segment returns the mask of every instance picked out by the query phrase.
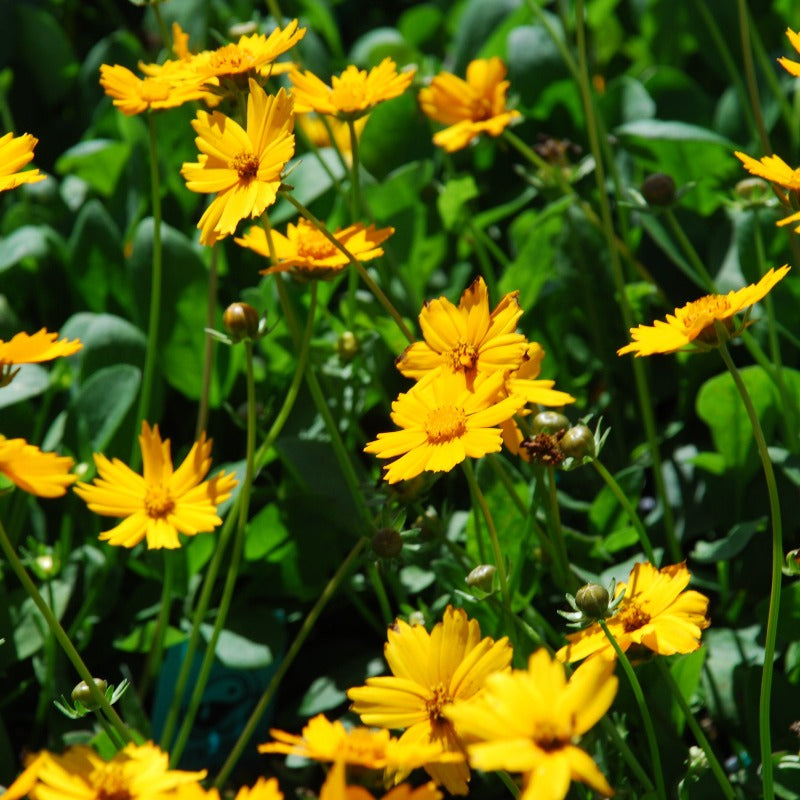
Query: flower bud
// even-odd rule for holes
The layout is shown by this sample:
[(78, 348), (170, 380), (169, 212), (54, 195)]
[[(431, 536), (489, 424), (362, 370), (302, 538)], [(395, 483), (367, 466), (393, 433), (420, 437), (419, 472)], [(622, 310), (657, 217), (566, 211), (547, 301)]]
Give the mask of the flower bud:
[(564, 414), (550, 410), (540, 412), (533, 417), (532, 427), (534, 434), (546, 433), (547, 434), (553, 434), (559, 431), (569, 429), (569, 420)]
[(425, 626), (425, 617), (423, 613), (419, 611), (412, 611), (408, 616), (408, 624), (412, 626), (419, 625)]
[(650, 206), (665, 207), (670, 205), (676, 200), (676, 185), (674, 179), (669, 175), (662, 173), (656, 173), (647, 177), (641, 185), (640, 190), (642, 195)]
[(357, 338), (352, 331), (344, 331), (339, 337), (336, 344), (336, 348), (338, 355), (341, 360), (346, 362), (352, 360), (357, 354), (359, 350), (359, 343)]
[(493, 580), (497, 568), (493, 565), (484, 564), (478, 566), (471, 570), (465, 580), (466, 584), (471, 587), (480, 589), (485, 592), (491, 592)]
[[(89, 710), (94, 710), (100, 707), (93, 699), (90, 688), (86, 681), (82, 681), (73, 688), (71, 695), (73, 701), (80, 702), (83, 706)], [(102, 694), (105, 694), (107, 687), (107, 682), (99, 678), (93, 678), (95, 685)]]
[(403, 545), (403, 541), (399, 532), (392, 528), (383, 528), (375, 532), (371, 541), (371, 546), (374, 553), (381, 558), (392, 558), (398, 556), (402, 550)]
[(566, 431), (559, 442), (559, 447), (565, 456), (577, 459), (581, 459), (585, 457), (594, 457), (596, 453), (596, 448), (594, 435), (590, 429), (585, 425), (579, 424)]
[(259, 315), (255, 308), (248, 304), (239, 302), (230, 304), (223, 315), (223, 325), (233, 341), (238, 342), (244, 339), (254, 339), (258, 337), (260, 322)]
[(753, 176), (741, 180), (734, 186), (734, 193), (744, 200), (752, 201), (764, 199), (770, 196), (769, 185), (764, 179)]
[(610, 601), (609, 590), (598, 584), (589, 583), (580, 588), (575, 595), (575, 602), (578, 608), (585, 616), (596, 619), (606, 618)]

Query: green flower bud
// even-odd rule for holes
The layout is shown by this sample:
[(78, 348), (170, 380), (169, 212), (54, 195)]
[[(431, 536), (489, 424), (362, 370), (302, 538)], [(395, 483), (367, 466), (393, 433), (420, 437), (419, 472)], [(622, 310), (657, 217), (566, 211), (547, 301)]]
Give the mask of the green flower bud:
[(575, 601), (577, 608), (587, 616), (596, 619), (606, 618), (610, 600), (609, 591), (602, 586), (597, 584), (589, 583), (580, 588), (575, 595)]
[(559, 431), (569, 429), (569, 420), (564, 414), (550, 410), (540, 412), (534, 416), (532, 424), (533, 433), (538, 435), (542, 433), (553, 434)]
[(233, 341), (237, 342), (247, 339), (254, 339), (258, 337), (260, 324), (259, 315), (255, 308), (248, 304), (239, 302), (230, 304), (223, 315), (223, 325)]
[[(80, 702), (83, 706), (89, 710), (94, 710), (100, 707), (93, 699), (90, 688), (86, 681), (82, 681), (73, 688), (71, 695), (73, 701)], [(107, 682), (99, 678), (93, 678), (95, 685), (102, 694), (105, 694), (107, 687)]]
[(402, 550), (403, 545), (403, 541), (399, 532), (392, 528), (382, 528), (372, 536), (371, 545), (373, 552), (378, 556), (382, 558), (392, 558), (398, 556)]
[(640, 190), (642, 195), (650, 206), (666, 207), (674, 203), (676, 196), (676, 185), (674, 179), (669, 175), (662, 173), (656, 173), (647, 177), (641, 185)]
[(585, 425), (579, 424), (566, 431), (559, 442), (559, 447), (565, 456), (577, 459), (581, 459), (585, 457), (594, 457), (596, 453), (596, 448), (594, 435), (590, 429)]
[(344, 331), (339, 337), (336, 344), (337, 353), (341, 360), (346, 362), (352, 360), (357, 354), (359, 350), (359, 343), (355, 334), (351, 331)]
[(471, 570), (465, 580), (466, 584), (471, 587), (480, 589), (485, 592), (491, 592), (493, 580), (497, 568), (493, 565), (484, 564), (478, 566)]
[(753, 201), (765, 199), (771, 195), (768, 183), (764, 179), (752, 176), (741, 180), (734, 186), (734, 193), (744, 200)]

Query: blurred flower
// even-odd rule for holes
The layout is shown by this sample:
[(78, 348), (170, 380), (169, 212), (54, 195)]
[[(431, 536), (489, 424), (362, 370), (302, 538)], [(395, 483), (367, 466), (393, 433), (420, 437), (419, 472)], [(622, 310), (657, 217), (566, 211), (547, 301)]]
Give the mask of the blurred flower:
[[(324, 236), (315, 225), (305, 219), (299, 219), (297, 226), (289, 222), (285, 236), (273, 230), (272, 238), (277, 264), (261, 271), (261, 275), (289, 271), (295, 272), (306, 278), (328, 278), (340, 272), (350, 263), (347, 257)], [(382, 256), (384, 252), (380, 245), (395, 232), (393, 228), (376, 229), (373, 225), (366, 227), (360, 222), (346, 228), (335, 230), (332, 234), (358, 261), (366, 261)], [(248, 248), (269, 259), (270, 252), (266, 233), (262, 227), (252, 226), (244, 237), (235, 239), (236, 243)]]
[(37, 447), (29, 444), (22, 438), (8, 439), (0, 434), (0, 472), (21, 489), (37, 496), (50, 498), (63, 496), (66, 492), (66, 488), (78, 478), (70, 473), (74, 463), (72, 458), (42, 451)]
[(437, 472), (448, 471), (468, 457), (476, 458), (502, 449), (502, 436), (499, 424), (513, 416), (524, 404), (524, 399), (516, 395), (498, 400), (505, 374), (498, 372), (476, 381), (471, 389), (464, 374), (441, 369), (430, 372), (406, 393), (401, 393), (392, 404), (391, 418), (402, 430), (378, 434), (377, 439), (367, 444), (363, 451), (385, 458), (400, 457), (386, 466), (385, 480), (392, 483), (413, 478), (424, 471)]
[(72, 355), (82, 348), (82, 343), (77, 339), (70, 341), (66, 339), (58, 340), (58, 332), (48, 332), (45, 327), (36, 332), (30, 335), (24, 332), (17, 333), (7, 342), (0, 340), (0, 388), (9, 384), (18, 370), (17, 365), (46, 362), (60, 357)]
[(694, 342), (696, 348), (702, 350), (719, 346), (715, 322), (722, 322), (731, 337), (739, 334), (749, 323), (745, 321), (741, 327), (734, 330), (732, 317), (760, 301), (789, 271), (789, 267), (785, 265), (777, 270), (771, 269), (756, 283), (724, 295), (707, 295), (675, 309), (675, 315), (666, 314), (666, 321), (656, 320), (653, 326), (640, 325), (629, 331), (634, 341), (618, 350), (618, 355), (630, 353), (640, 356), (675, 352)]
[[(793, 76), (800, 77), (800, 63), (791, 60), (785, 57), (782, 57), (777, 59), (780, 64)], [(795, 51), (800, 52), (800, 35), (787, 27), (786, 34)]]
[(199, 99), (205, 95), (205, 91), (200, 80), (186, 80), (176, 74), (170, 81), (166, 72), (156, 77), (140, 78), (124, 66), (103, 64), (100, 68), (101, 77), (100, 82), (108, 96), (113, 97), (113, 104), (123, 113), (129, 116), (136, 115), (149, 110), (157, 110), (178, 107), (187, 102)]
[(292, 101), (282, 88), (275, 97), (269, 95), (251, 78), (247, 109), (247, 123), (246, 130), (233, 120), (218, 112), (208, 113), (200, 110), (192, 124), (198, 135), (195, 142), (200, 152), (197, 163), (184, 163), (181, 172), (189, 189), (197, 193), (218, 193), (200, 219), (201, 243), (213, 245), (217, 239), (234, 233), (238, 222), (246, 217), (257, 217), (274, 202), (281, 183), (281, 171), (294, 152)]
[[(347, 694), (353, 702), (352, 709), (367, 724), (392, 729), (407, 728), (400, 739), (401, 743), (436, 743), (445, 753), (464, 753), (464, 744), (446, 714), (454, 702), (471, 698), (481, 691), (489, 674), (508, 669), (513, 652), (506, 637), (496, 641), (489, 637), (481, 638), (479, 622), (468, 619), (466, 611), (447, 606), (443, 619), (430, 633), (421, 625), (410, 625), (399, 618), (390, 629), (384, 654), (393, 675), (368, 678), (365, 686), (350, 689)], [(432, 778), (453, 794), (466, 794), (470, 773), (466, 763), (443, 764), (429, 763), (425, 767)]]
[(432, 119), (450, 126), (436, 133), (433, 138), (434, 143), (449, 152), (462, 149), (483, 132), (495, 137), (499, 136), (511, 121), (521, 116), (517, 110), (507, 110), (505, 97), (510, 83), (504, 80), (507, 70), (500, 58), (494, 57), (488, 59), (475, 59), (467, 66), (466, 81), (448, 72), (442, 72), (434, 77), (429, 86), (419, 91), (419, 103), (424, 113)]
[(591, 757), (575, 744), (578, 738), (596, 724), (608, 710), (617, 693), (618, 679), (613, 675), (615, 661), (605, 659), (592, 659), (577, 668), (567, 681), (563, 665), (554, 659), (542, 648), (530, 656), (528, 669), (494, 674), (486, 678), (484, 691), (476, 698), (465, 702), (457, 702), (445, 710), (445, 716), (455, 723), (457, 729), (467, 740), (470, 763), (475, 768), (487, 771), (506, 770), (525, 773), (521, 800), (560, 800), (566, 796), (572, 780), (583, 782), (602, 795), (612, 796), (613, 790)]
[(506, 294), (490, 314), (488, 291), (483, 278), (479, 277), (464, 291), (457, 307), (444, 297), (426, 302), (419, 316), (419, 320), (424, 339), (409, 346), (396, 360), (397, 369), (408, 377), (418, 379), (432, 370), (444, 367), (446, 371), (465, 374), (470, 385), (478, 373), (490, 374), (499, 371), (520, 369), (526, 352), (527, 342), (522, 334), (516, 333), (516, 325), (523, 312), (519, 305), (517, 291)]
[(37, 800), (107, 800), (114, 797), (129, 800), (157, 800), (171, 796), (172, 791), (183, 784), (197, 782), (205, 777), (207, 771), (191, 772), (168, 769), (168, 755), (151, 743), (140, 745), (130, 743), (109, 761), (103, 759), (89, 747), (80, 745), (68, 748), (61, 756), (44, 751), (31, 758), (26, 769), (6, 791), (3, 800), (19, 800), (24, 797)]
[[(348, 124), (334, 117), (325, 119), (315, 114), (306, 113), (297, 115), (296, 120), (297, 127), (301, 128), (312, 144), (319, 148), (331, 146), (335, 146), (341, 154), (348, 166), (352, 164), (352, 143)], [(354, 125), (357, 141), (359, 141), (370, 116), (366, 115), (354, 120)]]
[[(345, 768), (343, 762), (337, 761), (329, 772), (319, 794), (319, 800), (376, 800), (372, 794), (361, 786), (347, 786), (345, 780)], [(436, 787), (434, 783), (430, 782), (415, 788), (403, 783), (395, 787), (383, 796), (382, 800), (442, 800), (442, 794)]]
[(162, 441), (157, 424), (152, 429), (144, 421), (139, 439), (142, 452), (143, 476), (136, 473), (118, 459), (109, 460), (103, 454), (94, 454), (98, 475), (93, 484), (79, 483), (74, 489), (94, 513), (125, 519), (119, 525), (101, 534), (99, 538), (112, 544), (131, 548), (146, 538), (148, 549), (174, 549), (180, 547), (179, 532), (192, 536), (198, 533), (213, 531), (222, 521), (217, 515), (217, 506), (226, 500), (237, 483), (233, 475), (220, 472), (208, 481), (202, 481), (210, 468), (212, 442), (203, 433), (177, 470), (173, 471), (169, 440)]
[[(234, 800), (283, 800), (283, 796), (276, 778), (267, 779), (260, 776), (252, 787), (244, 786), (239, 789), (235, 796)], [(219, 791), (214, 787), (206, 790), (200, 783), (193, 782), (180, 785), (169, 795), (170, 800), (221, 800)]]
[(26, 134), (16, 137), (10, 132), (0, 137), (0, 191), (11, 190), (25, 183), (34, 183), (45, 179), (46, 175), (40, 174), (38, 169), (33, 169), (20, 172), (20, 170), (33, 159), (33, 151), (39, 140), (30, 134)]
[[(704, 595), (694, 590), (685, 591), (691, 576), (684, 563), (664, 567), (659, 570), (649, 563), (636, 563), (627, 583), (617, 583), (615, 597), (624, 592), (624, 597), (617, 607), (616, 613), (605, 622), (623, 652), (636, 645), (662, 655), (693, 652), (699, 648), (701, 632), (710, 625), (706, 616), (709, 599)], [(613, 660), (615, 652), (600, 626), (596, 623), (576, 633), (567, 635), (570, 644), (560, 649), (556, 655), (559, 660), (569, 662), (578, 661), (596, 653)]]
[(298, 114), (313, 111), (347, 120), (354, 120), (370, 112), (374, 106), (383, 101), (397, 97), (407, 89), (414, 77), (415, 69), (397, 72), (395, 61), (388, 57), (368, 72), (350, 64), (339, 76), (333, 76), (330, 87), (309, 71), (292, 70), (290, 77), (293, 85), (291, 93), (295, 100), (295, 109)]

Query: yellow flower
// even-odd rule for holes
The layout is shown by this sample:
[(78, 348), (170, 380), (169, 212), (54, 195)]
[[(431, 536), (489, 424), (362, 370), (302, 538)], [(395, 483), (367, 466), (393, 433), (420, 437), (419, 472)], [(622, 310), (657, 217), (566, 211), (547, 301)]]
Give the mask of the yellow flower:
[(257, 217), (274, 202), (281, 183), (281, 171), (294, 152), (292, 101), (282, 88), (276, 96), (270, 96), (251, 78), (247, 109), (247, 126), (245, 130), (233, 120), (218, 112), (211, 114), (200, 111), (192, 124), (198, 135), (195, 141), (200, 153), (197, 163), (184, 163), (181, 172), (189, 189), (196, 192), (217, 194), (199, 221), (198, 228), (202, 231), (200, 243), (213, 245), (217, 239), (234, 233), (238, 222), (247, 217)]
[(756, 283), (724, 295), (707, 295), (676, 309), (674, 315), (667, 314), (666, 321), (656, 320), (653, 326), (640, 325), (630, 330), (633, 342), (617, 350), (618, 355), (632, 352), (637, 356), (646, 356), (661, 353), (673, 353), (694, 342), (697, 349), (705, 349), (719, 345), (714, 321), (722, 323), (732, 337), (742, 331), (742, 327), (734, 331), (732, 317), (760, 301), (789, 271), (789, 267), (785, 265), (777, 270), (771, 269)]
[(166, 72), (153, 77), (140, 78), (124, 66), (103, 64), (100, 68), (101, 77), (100, 82), (108, 96), (113, 97), (113, 104), (123, 113), (129, 116), (136, 115), (149, 110), (157, 110), (178, 107), (187, 102), (202, 98), (205, 92), (199, 80), (181, 80), (177, 72), (171, 80)]
[(201, 532), (209, 532), (222, 523), (215, 508), (227, 499), (237, 482), (232, 474), (219, 473), (207, 481), (202, 481), (210, 469), (212, 441), (203, 434), (193, 446), (179, 468), (173, 471), (169, 440), (162, 441), (157, 425), (152, 429), (144, 421), (140, 440), (144, 475), (137, 474), (118, 459), (109, 460), (103, 454), (95, 454), (94, 459), (99, 477), (94, 479), (94, 484), (79, 483), (74, 490), (96, 514), (125, 519), (118, 525), (98, 537), (113, 544), (131, 548), (146, 538), (148, 549), (179, 548), (178, 532), (192, 536)]
[(449, 152), (462, 149), (483, 132), (495, 137), (499, 136), (511, 121), (521, 116), (517, 110), (507, 110), (505, 97), (510, 83), (504, 80), (507, 70), (500, 58), (474, 60), (467, 66), (466, 81), (448, 72), (443, 72), (434, 77), (429, 86), (419, 92), (419, 101), (423, 112), (432, 119), (450, 126), (433, 136), (434, 143)]
[(16, 334), (7, 342), (0, 340), (0, 387), (7, 385), (19, 370), (14, 368), (21, 364), (39, 363), (74, 354), (83, 347), (82, 343), (78, 339), (70, 341), (64, 339), (58, 340), (58, 332), (48, 332), (45, 327), (32, 335), (22, 332)]
[(522, 365), (528, 343), (523, 335), (516, 333), (516, 325), (523, 312), (519, 305), (518, 290), (507, 294), (490, 314), (488, 291), (483, 278), (479, 277), (464, 291), (457, 307), (444, 297), (426, 302), (419, 316), (419, 320), (424, 339), (409, 346), (396, 360), (396, 367), (407, 377), (418, 379), (430, 371), (443, 366), (447, 371), (465, 373), (470, 384), (478, 373), (490, 374), (499, 371), (516, 370)]
[(10, 132), (0, 137), (0, 192), (13, 189), (25, 183), (32, 183), (44, 180), (46, 176), (39, 173), (38, 169), (19, 171), (33, 159), (33, 151), (39, 140), (30, 134), (26, 134), (16, 137)]
[(477, 380), (471, 389), (464, 373), (438, 370), (429, 373), (406, 393), (401, 393), (392, 404), (391, 418), (402, 430), (377, 434), (377, 439), (365, 445), (364, 451), (380, 458), (398, 458), (386, 466), (385, 480), (392, 483), (413, 478), (425, 471), (436, 472), (448, 471), (468, 457), (477, 458), (502, 449), (502, 433), (499, 425), (513, 416), (524, 404), (524, 398), (514, 395), (498, 400), (504, 381), (504, 373), (498, 372)]
[[(334, 146), (339, 150), (348, 165), (352, 165), (352, 145), (349, 127), (347, 123), (335, 118), (328, 119), (326, 124), (320, 116), (309, 114), (299, 114), (296, 119), (297, 126), (303, 131), (313, 145), (319, 148)], [(354, 125), (357, 141), (359, 141), (370, 116), (366, 115), (355, 120)]]
[[(265, 275), (277, 272), (292, 271), (306, 278), (329, 278), (345, 269), (350, 262), (346, 256), (337, 248), (309, 221), (301, 218), (297, 225), (289, 224), (285, 236), (277, 232), (271, 233), (277, 264), (260, 272)], [(362, 262), (382, 256), (384, 252), (380, 245), (395, 232), (393, 228), (376, 229), (373, 225), (366, 227), (360, 222), (345, 228), (334, 231), (332, 235), (356, 258)], [(266, 258), (271, 258), (266, 233), (262, 227), (253, 226), (244, 237), (235, 239), (236, 243), (253, 250)]]
[(530, 656), (528, 670), (515, 670), (488, 676), (483, 693), (472, 701), (456, 703), (444, 712), (469, 741), (468, 750), (471, 766), (485, 771), (502, 770), (525, 773), (522, 800), (562, 800), (568, 793), (571, 781), (583, 782), (602, 795), (612, 796), (613, 790), (591, 757), (574, 742), (600, 720), (614, 701), (619, 682), (613, 674), (615, 661), (603, 659), (592, 659), (579, 667), (567, 681), (563, 665), (550, 657), (546, 650), (541, 649)]
[[(777, 59), (780, 64), (791, 74), (794, 76), (800, 77), (800, 63), (791, 60), (785, 57), (782, 57)], [(787, 27), (786, 34), (795, 50), (800, 54), (800, 35)]]
[(3, 800), (19, 800), (25, 796), (33, 800), (107, 800), (111, 798), (124, 798), (128, 800), (164, 800), (172, 795), (174, 789), (184, 784), (203, 780), (207, 771), (189, 772), (168, 769), (168, 755), (151, 743), (140, 745), (130, 743), (109, 761), (105, 761), (88, 746), (69, 747), (61, 756), (44, 751), (34, 757), (28, 767), (7, 790)]
[[(340, 761), (335, 763), (329, 772), (320, 792), (318, 800), (375, 800), (372, 794), (360, 786), (347, 786), (345, 780), (345, 771), (344, 764)], [(442, 800), (442, 794), (431, 781), (415, 789), (407, 784), (396, 786), (383, 796), (382, 800)]]
[[(398, 619), (389, 630), (384, 653), (393, 675), (368, 678), (365, 686), (350, 689), (347, 694), (353, 702), (352, 710), (360, 715), (364, 724), (393, 729), (407, 728), (399, 742), (438, 744), (445, 753), (464, 753), (463, 742), (446, 715), (454, 702), (471, 698), (479, 693), (489, 675), (509, 668), (513, 652), (506, 637), (496, 641), (489, 637), (481, 638), (479, 622), (468, 619), (464, 610), (447, 606), (443, 619), (429, 634), (422, 625), (411, 625)], [(432, 778), (453, 794), (466, 794), (470, 773), (467, 764), (429, 763), (425, 768)]]
[(66, 488), (78, 478), (70, 473), (74, 462), (72, 458), (42, 451), (38, 447), (29, 444), (22, 438), (8, 439), (0, 434), (0, 472), (22, 490), (38, 496), (51, 498), (63, 496), (66, 492)]
[(356, 119), (370, 112), (374, 106), (383, 101), (397, 97), (409, 87), (415, 73), (414, 69), (398, 73), (394, 61), (388, 57), (368, 72), (353, 65), (348, 66), (340, 76), (333, 76), (330, 87), (312, 73), (292, 70), (290, 78), (293, 85), (291, 92), (295, 100), (295, 109), (298, 114), (312, 111), (345, 119)]
[[(706, 616), (709, 599), (695, 590), (684, 591), (689, 584), (690, 574), (684, 562), (658, 569), (648, 563), (636, 563), (627, 583), (617, 583), (616, 596), (624, 591), (625, 595), (613, 617), (605, 622), (623, 652), (636, 645), (662, 655), (693, 652), (699, 648), (701, 633), (710, 624)], [(579, 632), (567, 635), (570, 644), (560, 649), (556, 655), (562, 661), (573, 662), (599, 652), (607, 658), (615, 658), (615, 652), (599, 625), (595, 623)]]
[[(235, 800), (283, 800), (283, 795), (275, 778), (266, 779), (260, 776), (252, 787), (245, 786), (240, 788), (235, 796)], [(179, 785), (170, 795), (171, 800), (221, 800), (219, 792), (216, 788), (204, 789), (201, 784), (192, 782)]]
[(800, 168), (794, 170), (782, 159), (776, 155), (762, 157), (759, 161), (742, 152), (735, 151), (735, 155), (740, 159), (747, 170), (752, 174), (765, 179), (793, 191), (800, 191)]

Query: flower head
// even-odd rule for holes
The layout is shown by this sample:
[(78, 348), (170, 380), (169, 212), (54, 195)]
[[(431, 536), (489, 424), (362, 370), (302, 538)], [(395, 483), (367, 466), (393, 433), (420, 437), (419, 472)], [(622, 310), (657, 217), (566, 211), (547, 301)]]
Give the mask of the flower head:
[(498, 399), (504, 382), (504, 373), (498, 372), (475, 381), (472, 390), (464, 373), (439, 370), (429, 373), (406, 393), (402, 393), (392, 404), (391, 418), (402, 430), (378, 434), (377, 439), (367, 444), (363, 451), (385, 458), (399, 457), (386, 466), (385, 479), (390, 483), (412, 479), (424, 471), (437, 472), (448, 471), (468, 457), (476, 458), (502, 449), (502, 433), (499, 425), (513, 416), (524, 404), (524, 399), (516, 395)]
[(748, 172), (792, 191), (800, 191), (800, 168), (796, 169), (791, 168), (783, 159), (776, 155), (762, 157), (759, 161), (742, 152), (737, 151), (733, 153), (741, 160)]
[(450, 126), (435, 134), (433, 140), (435, 144), (450, 152), (462, 149), (482, 133), (495, 137), (499, 136), (511, 121), (521, 116), (519, 111), (506, 109), (506, 98), (509, 82), (504, 80), (507, 70), (500, 58), (494, 57), (488, 59), (475, 59), (467, 66), (466, 81), (448, 72), (443, 72), (434, 77), (429, 86), (419, 92), (419, 101), (423, 112), (432, 119)]
[[(623, 652), (636, 645), (663, 655), (693, 652), (699, 648), (701, 632), (710, 625), (706, 616), (709, 599), (695, 590), (685, 591), (690, 579), (690, 574), (684, 563), (657, 569), (649, 563), (636, 563), (627, 583), (617, 583), (615, 597), (624, 591), (624, 596), (617, 606), (615, 614), (605, 622)], [(557, 657), (563, 661), (576, 661), (598, 652), (607, 658), (614, 658), (615, 653), (599, 624), (594, 624), (576, 633), (567, 635), (570, 644), (558, 650)]]
[(203, 98), (206, 92), (199, 79), (187, 80), (175, 71), (171, 75), (166, 71), (160, 72), (158, 76), (147, 76), (141, 79), (124, 66), (103, 64), (100, 68), (101, 77), (100, 82), (108, 96), (113, 97), (113, 104), (123, 113), (130, 116), (139, 114), (145, 111), (166, 109), (180, 106), (187, 102)]
[(177, 470), (173, 470), (169, 440), (162, 441), (157, 425), (152, 429), (143, 421), (140, 443), (142, 451), (143, 475), (137, 474), (118, 459), (109, 460), (103, 454), (94, 454), (98, 475), (93, 484), (79, 483), (74, 490), (96, 514), (123, 518), (123, 522), (100, 535), (100, 539), (129, 549), (146, 538), (148, 549), (179, 548), (178, 532), (188, 535), (213, 531), (221, 522), (216, 507), (227, 499), (237, 482), (232, 474), (219, 473), (209, 480), (202, 480), (210, 469), (212, 441), (202, 434)]
[[(793, 76), (800, 77), (800, 63), (789, 59), (785, 57), (782, 57), (777, 59), (780, 64)], [(787, 27), (786, 34), (796, 52), (800, 53), (800, 35)]]
[(198, 135), (195, 141), (200, 152), (197, 163), (184, 163), (181, 172), (190, 191), (218, 194), (200, 218), (201, 243), (213, 245), (217, 239), (233, 233), (239, 221), (247, 217), (257, 217), (274, 202), (281, 183), (281, 171), (294, 152), (292, 101), (282, 88), (275, 97), (269, 95), (251, 78), (247, 109), (246, 129), (220, 112), (209, 113), (200, 111), (192, 124)]
[[(297, 225), (289, 223), (285, 236), (277, 232), (271, 233), (277, 262), (260, 274), (291, 271), (305, 278), (329, 278), (339, 273), (350, 263), (347, 257), (319, 231), (317, 227), (305, 219), (300, 219)], [(383, 255), (382, 243), (395, 232), (393, 228), (376, 229), (373, 225), (366, 227), (360, 222), (345, 228), (334, 231), (332, 236), (356, 258), (361, 261), (371, 260)], [(234, 239), (238, 243), (269, 259), (270, 255), (266, 232), (261, 227), (253, 226), (244, 237)]]
[(42, 451), (38, 447), (29, 444), (22, 438), (8, 439), (0, 434), (0, 472), (21, 489), (31, 494), (50, 498), (64, 496), (66, 489), (78, 478), (70, 473), (74, 463), (72, 458)]
[[(437, 744), (446, 752), (463, 753), (464, 745), (446, 714), (454, 702), (471, 698), (480, 692), (488, 676), (508, 669), (513, 653), (506, 637), (496, 641), (488, 637), (481, 638), (479, 622), (469, 619), (463, 610), (448, 606), (441, 621), (429, 633), (422, 625), (411, 625), (398, 619), (389, 630), (384, 652), (392, 676), (367, 678), (365, 686), (350, 689), (347, 694), (353, 702), (352, 708), (366, 724), (392, 729), (407, 728), (399, 742)], [(452, 793), (466, 794), (469, 770), (466, 764), (428, 763), (426, 771)]]
[(646, 356), (658, 353), (673, 353), (694, 342), (698, 350), (717, 346), (718, 340), (715, 322), (723, 323), (731, 335), (736, 335), (741, 329), (733, 331), (732, 317), (760, 301), (790, 270), (786, 265), (776, 270), (771, 269), (756, 283), (724, 295), (707, 295), (676, 309), (674, 315), (667, 314), (666, 321), (656, 320), (653, 326), (640, 325), (630, 331), (633, 341), (617, 351), (618, 355), (632, 352), (637, 356)]
[(445, 371), (465, 374), (470, 384), (478, 373), (490, 374), (495, 372), (516, 370), (521, 367), (526, 351), (527, 343), (523, 335), (516, 333), (516, 325), (523, 312), (519, 305), (518, 291), (507, 293), (490, 313), (488, 291), (483, 278), (479, 277), (464, 291), (457, 307), (444, 297), (426, 302), (419, 316), (424, 341), (412, 344), (397, 358), (396, 365), (400, 372), (408, 377), (418, 379), (432, 370), (444, 367)]
[[(267, 779), (260, 776), (252, 787), (244, 786), (239, 789), (235, 796), (234, 800), (285, 800), (280, 788), (276, 778)], [(200, 783), (193, 782), (180, 785), (170, 795), (170, 800), (221, 800), (219, 791), (214, 787), (206, 790)]]
[(11, 381), (18, 370), (17, 365), (46, 362), (60, 357), (72, 355), (82, 348), (82, 343), (78, 340), (58, 339), (58, 332), (49, 332), (43, 328), (32, 335), (22, 332), (17, 333), (7, 342), (0, 340), (0, 387), (7, 385)]
[(39, 140), (30, 134), (26, 134), (16, 137), (10, 132), (0, 137), (0, 191), (11, 190), (25, 183), (32, 183), (44, 180), (46, 176), (39, 173), (38, 169), (19, 171), (33, 159), (33, 151)]
[(563, 665), (550, 657), (546, 650), (541, 649), (530, 656), (528, 669), (490, 675), (480, 696), (470, 701), (457, 703), (446, 709), (445, 714), (469, 743), (467, 748), (472, 766), (482, 770), (506, 770), (525, 773), (525, 787), (520, 800), (562, 800), (567, 794), (571, 781), (580, 781), (607, 797), (614, 792), (593, 760), (585, 751), (576, 746), (575, 741), (599, 721), (613, 702), (619, 682), (613, 674), (615, 664), (612, 660), (592, 659), (579, 667), (567, 681)]
[(293, 70), (290, 75), (293, 86), (291, 92), (295, 100), (295, 109), (298, 114), (312, 111), (344, 119), (356, 119), (370, 112), (374, 106), (383, 101), (397, 97), (407, 89), (413, 79), (415, 69), (397, 72), (395, 61), (388, 57), (368, 72), (353, 65), (348, 66), (340, 76), (333, 76), (330, 87), (312, 73)]
[[(375, 800), (372, 794), (360, 786), (346, 786), (345, 764), (338, 760), (330, 770), (319, 794), (319, 800)], [(382, 800), (442, 800), (442, 794), (431, 781), (415, 789), (407, 784), (396, 786), (383, 796)]]

